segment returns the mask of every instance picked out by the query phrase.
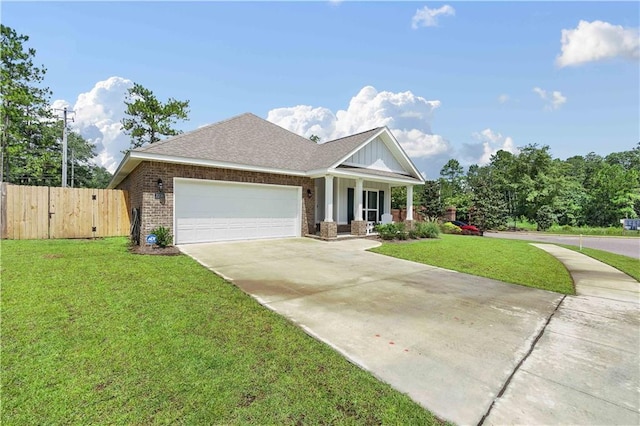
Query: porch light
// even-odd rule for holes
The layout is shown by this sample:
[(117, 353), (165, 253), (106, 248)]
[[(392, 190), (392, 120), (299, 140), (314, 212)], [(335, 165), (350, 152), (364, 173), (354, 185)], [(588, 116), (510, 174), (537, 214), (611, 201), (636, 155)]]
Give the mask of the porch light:
[(157, 184), (158, 192), (162, 193), (163, 191), (163, 183), (162, 179), (159, 178), (157, 181)]
[(312, 193), (311, 189), (307, 189), (307, 196), (310, 200), (312, 197)]

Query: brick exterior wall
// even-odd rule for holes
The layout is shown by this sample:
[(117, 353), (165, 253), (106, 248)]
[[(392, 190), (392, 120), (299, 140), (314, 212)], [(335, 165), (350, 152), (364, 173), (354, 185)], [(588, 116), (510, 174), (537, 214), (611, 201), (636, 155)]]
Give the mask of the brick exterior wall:
[[(129, 212), (133, 208), (141, 208), (141, 241), (154, 227), (163, 226), (173, 231), (173, 177), (227, 181), (295, 186), (302, 187), (302, 206), (301, 235), (313, 234), (315, 230), (314, 208), (315, 204), (315, 189), (313, 179), (305, 177), (275, 174), (177, 164), (145, 161), (136, 167), (116, 188), (128, 190), (130, 199)], [(162, 179), (165, 196), (163, 200), (155, 199), (158, 179)], [(312, 198), (307, 197), (307, 190), (311, 190)]]

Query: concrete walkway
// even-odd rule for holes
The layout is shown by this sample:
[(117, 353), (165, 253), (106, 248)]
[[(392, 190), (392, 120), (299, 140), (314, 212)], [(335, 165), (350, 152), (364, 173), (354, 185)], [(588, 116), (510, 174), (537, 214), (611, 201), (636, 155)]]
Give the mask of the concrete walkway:
[(489, 412), (483, 424), (547, 424), (640, 425), (640, 283), (618, 270), (577, 252), (548, 244), (532, 244), (558, 258), (567, 268), (575, 282), (577, 295), (567, 297), (562, 301), (530, 353), (516, 370)]

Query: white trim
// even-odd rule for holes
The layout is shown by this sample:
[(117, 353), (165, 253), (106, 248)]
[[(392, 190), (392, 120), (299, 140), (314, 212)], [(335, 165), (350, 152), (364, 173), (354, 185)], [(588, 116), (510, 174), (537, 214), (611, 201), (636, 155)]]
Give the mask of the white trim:
[(175, 192), (176, 186), (176, 182), (184, 181), (185, 182), (197, 182), (216, 183), (243, 186), (256, 186), (282, 188), (284, 187), (298, 190), (297, 191), (298, 200), (297, 207), (297, 219), (298, 225), (296, 229), (296, 237), (302, 237), (302, 231), (303, 215), (302, 206), (302, 187), (295, 185), (286, 185), (262, 183), (247, 182), (243, 182), (223, 180), (204, 179), (192, 178), (173, 177), (173, 233), (173, 240), (178, 241), (176, 210), (175, 205), (177, 197)]
[(150, 154), (139, 152), (132, 152), (131, 158), (152, 161), (191, 165), (238, 170), (260, 172), (298, 176), (306, 176), (306, 173), (298, 171), (257, 166), (209, 160), (196, 159), (192, 158), (162, 155), (158, 154)]
[(384, 128), (382, 128), (372, 136), (371, 137), (367, 139), (346, 155), (341, 158), (335, 163), (330, 166), (332, 168), (338, 167), (339, 165), (343, 163), (358, 151), (368, 144), (369, 143), (378, 136), (383, 133), (386, 128), (385, 126)]
[[(129, 151), (120, 164), (107, 188), (115, 188), (141, 161), (153, 161), (165, 163), (191, 165), (203, 167), (211, 167), (245, 171), (307, 177), (308, 173), (292, 170), (280, 169), (258, 166), (254, 166), (241, 164), (191, 158), (186, 157), (170, 156), (159, 154), (152, 154), (143, 152)], [(132, 162), (132, 168), (123, 176), (119, 178), (119, 174)]]
[(417, 179), (412, 177), (403, 178), (397, 177), (389, 177), (356, 172), (351, 171), (343, 171), (339, 169), (333, 169), (328, 171), (332, 174), (339, 177), (360, 178), (370, 181), (388, 183), (396, 183), (400, 186), (407, 184), (423, 184), (420, 181), (416, 182)]
[[(424, 179), (413, 163), (390, 130), (385, 126), (378, 132), (373, 135), (343, 157), (338, 161), (330, 166), (330, 169), (334, 169), (343, 163), (358, 151), (368, 144), (383, 133), (390, 137), (393, 144), (396, 150), (402, 157), (402, 158), (410, 168), (413, 173), (415, 178), (420, 180), (420, 183), (424, 183)], [(393, 149), (385, 142), (383, 141), (392, 152), (393, 154)]]

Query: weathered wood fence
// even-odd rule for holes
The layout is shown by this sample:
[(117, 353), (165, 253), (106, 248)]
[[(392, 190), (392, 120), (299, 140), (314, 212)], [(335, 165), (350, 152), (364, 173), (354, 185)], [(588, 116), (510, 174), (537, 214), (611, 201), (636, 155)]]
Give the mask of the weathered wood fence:
[(127, 204), (128, 193), (122, 190), (31, 186), (14, 185), (2, 183), (0, 189), (0, 230), (2, 239), (90, 238), (94, 237), (125, 236), (129, 235), (130, 220)]

